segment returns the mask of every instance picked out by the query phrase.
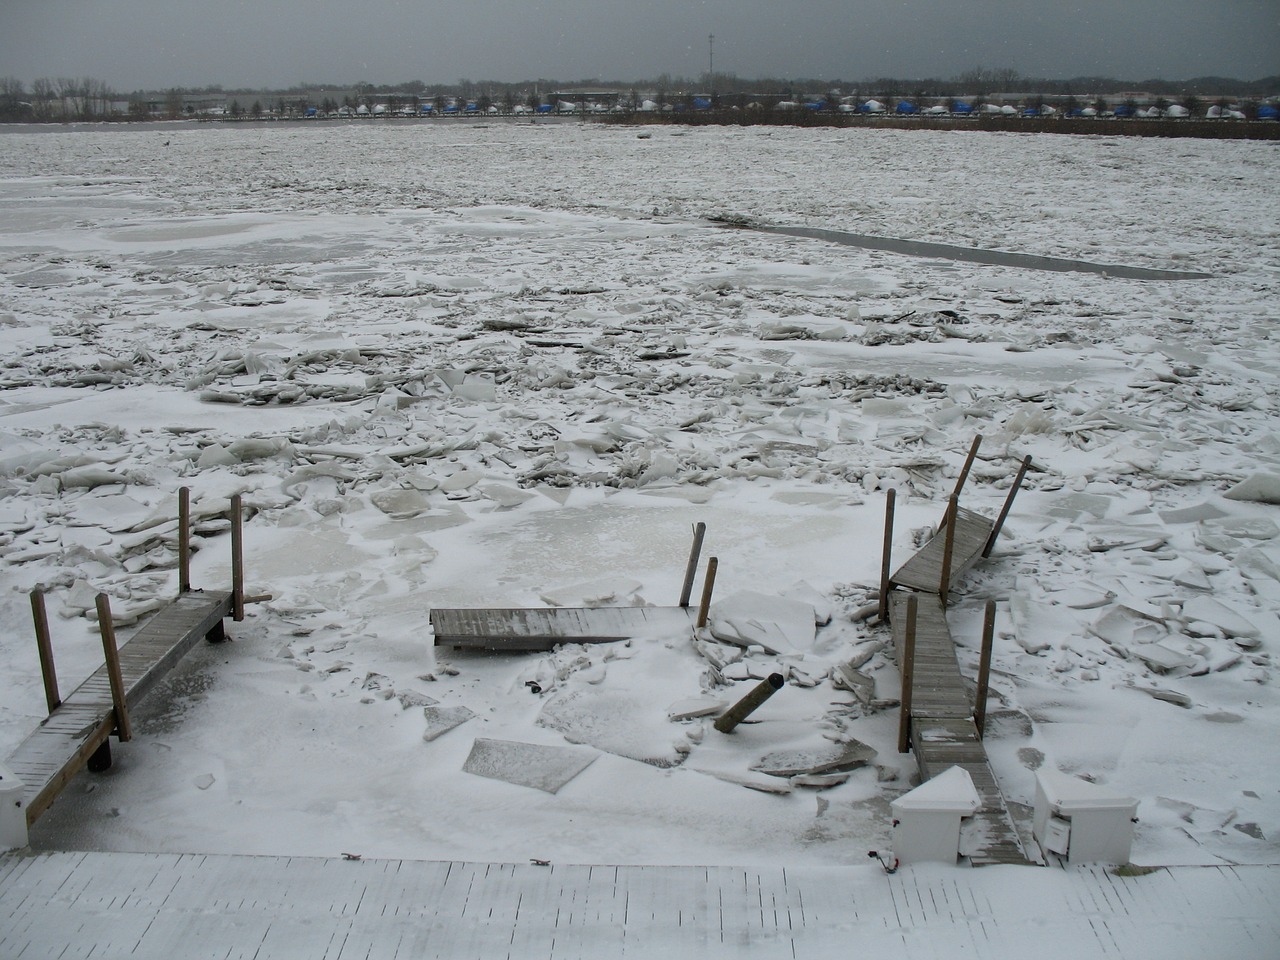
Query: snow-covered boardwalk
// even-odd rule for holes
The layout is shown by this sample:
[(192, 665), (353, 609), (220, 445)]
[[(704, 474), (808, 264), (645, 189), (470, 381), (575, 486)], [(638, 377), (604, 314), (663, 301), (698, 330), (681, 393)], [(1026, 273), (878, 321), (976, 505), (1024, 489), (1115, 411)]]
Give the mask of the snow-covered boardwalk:
[(1280, 939), (1280, 866), (1165, 868), (1141, 877), (1118, 877), (1101, 866), (1061, 869), (998, 866), (975, 870), (920, 864), (887, 876), (876, 864), (845, 867), (723, 867), (580, 866), (123, 853), (53, 853), (0, 857), (0, 956), (34, 960), (47, 957), (222, 958), (423, 958), (780, 957), (891, 956), (897, 958), (1054, 957), (1271, 958)]

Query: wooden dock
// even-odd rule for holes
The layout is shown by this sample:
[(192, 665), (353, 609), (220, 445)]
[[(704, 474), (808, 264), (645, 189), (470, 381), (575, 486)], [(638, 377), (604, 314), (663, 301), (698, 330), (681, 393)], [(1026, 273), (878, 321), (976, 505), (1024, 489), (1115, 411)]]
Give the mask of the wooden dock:
[[(106, 770), (111, 764), (109, 738), (113, 733), (123, 740), (131, 739), (129, 713), (202, 637), (214, 642), (224, 639), (223, 620), (229, 616), (242, 621), (246, 602), (271, 599), (267, 596), (246, 598), (243, 587), (243, 508), (239, 493), (230, 498), (232, 588), (227, 591), (192, 590), (190, 580), (191, 491), (184, 487), (179, 490), (178, 596), (149, 619), (124, 645), (117, 647), (108, 595), (100, 593), (97, 598), (98, 627), (102, 636), (105, 664), (64, 698), (59, 690), (43, 593), (31, 593), (33, 620), (49, 714), (7, 759), (7, 768), (21, 783), (26, 826), (33, 824), (81, 769)], [(7, 843), (25, 846), (25, 834), (6, 838)]]
[(28, 960), (171, 960), (175, 957), (226, 960), (598, 960), (829, 960), (864, 957), (922, 960), (962, 957), (978, 960), (1115, 960), (1128, 957), (1274, 959), (1280, 936), (1280, 865), (1163, 868), (1144, 876), (1119, 876), (1101, 865), (1033, 870), (997, 866), (975, 872), (920, 862), (886, 875), (878, 864), (835, 865), (675, 866), (487, 863), (154, 853), (61, 852), (0, 856), (0, 957)]
[(599, 643), (617, 641), (648, 634), (668, 634), (691, 631), (697, 611), (687, 607), (639, 606), (635, 607), (562, 608), (499, 608), (495, 609), (435, 608), (429, 613), (436, 645), (510, 651), (544, 651), (563, 643)]
[(983, 802), (966, 827), (962, 851), (973, 865), (1030, 863), (1009, 814), (974, 721), (974, 709), (955, 654), (955, 648), (940, 598), (933, 594), (910, 594), (897, 590), (890, 595), (892, 635), (900, 664), (905, 662), (908, 624), (907, 605), (914, 595), (916, 602), (914, 649), (911, 662), (909, 697), (904, 691), (904, 702), (909, 704), (910, 741), (922, 783), (956, 764), (967, 770)]
[[(118, 724), (111, 688), (108, 668), (105, 664), (60, 702), (7, 760), (7, 765), (23, 783), (27, 825), (34, 823), (67, 784), (105, 745)], [(131, 707), (137, 704), (200, 638), (222, 639), (224, 618), (234, 612), (232, 591), (185, 593), (157, 613), (118, 651), (126, 703)]]

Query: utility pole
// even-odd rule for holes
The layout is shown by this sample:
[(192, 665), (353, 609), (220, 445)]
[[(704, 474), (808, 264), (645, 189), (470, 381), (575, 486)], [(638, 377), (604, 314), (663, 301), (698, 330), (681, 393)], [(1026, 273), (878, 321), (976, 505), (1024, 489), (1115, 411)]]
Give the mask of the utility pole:
[(708, 35), (709, 53), (709, 63), (708, 80), (710, 88), (713, 110), (715, 107), (715, 91), (714, 68), (714, 33)]

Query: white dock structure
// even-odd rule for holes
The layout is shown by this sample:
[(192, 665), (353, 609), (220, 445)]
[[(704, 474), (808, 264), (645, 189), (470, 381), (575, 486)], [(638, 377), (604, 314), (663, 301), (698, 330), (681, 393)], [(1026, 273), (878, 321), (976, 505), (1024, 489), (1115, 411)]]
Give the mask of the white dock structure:
[(163, 854), (78, 852), (0, 856), (0, 957), (33, 960), (129, 957), (133, 960), (432, 960), (598, 960), (604, 958), (820, 960), (866, 956), (913, 960), (1034, 957), (1038, 960), (1157, 957), (1163, 960), (1273, 960), (1280, 937), (1280, 866), (1185, 867), (1123, 877), (1098, 866), (1058, 869), (995, 866), (975, 871), (934, 864), (915, 864), (888, 876), (878, 865), (786, 867), (545, 865)]

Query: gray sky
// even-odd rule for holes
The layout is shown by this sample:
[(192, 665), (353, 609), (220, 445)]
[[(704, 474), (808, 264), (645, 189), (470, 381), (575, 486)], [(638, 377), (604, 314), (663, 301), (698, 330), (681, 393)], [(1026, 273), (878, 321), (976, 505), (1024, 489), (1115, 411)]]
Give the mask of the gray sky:
[(1082, 75), (1176, 79), (1213, 74), (1249, 79), (1280, 73), (1280, 0), (1065, 0), (1058, 4), (1041, 0), (724, 0), (432, 0), (0, 0), (0, 74), (30, 82), (38, 77), (93, 77), (120, 91), (177, 86), (285, 87), (304, 82), (452, 82), (460, 78), (501, 80), (653, 77), (661, 73), (697, 77), (708, 67), (708, 34), (715, 33), (715, 68), (747, 78), (767, 76), (860, 79), (880, 76), (948, 78), (978, 66), (1015, 69), (1027, 76), (1066, 77)]

